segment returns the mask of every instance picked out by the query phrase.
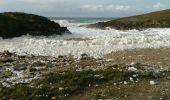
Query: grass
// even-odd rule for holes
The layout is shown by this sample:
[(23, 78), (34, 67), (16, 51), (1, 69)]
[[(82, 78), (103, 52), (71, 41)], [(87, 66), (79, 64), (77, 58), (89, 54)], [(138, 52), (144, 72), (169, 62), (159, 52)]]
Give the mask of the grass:
[[(94, 85), (103, 83), (108, 81), (113, 80), (116, 82), (122, 81), (124, 80), (128, 80), (128, 76), (132, 76), (130, 75), (134, 73), (126, 73), (111, 69), (107, 69), (107, 70), (98, 71), (94, 71), (88, 70), (90, 71), (76, 72), (77, 71), (70, 72), (68, 71), (60, 73), (50, 73), (46, 75), (45, 74), (45, 78), (35, 82), (34, 86), (35, 86), (34, 88), (30, 88), (26, 85), (21, 85), (15, 86), (12, 88), (3, 88), (1, 92), (0, 93), (1, 94), (0, 97), (4, 96), (9, 98), (10, 97), (16, 99), (26, 99), (29, 97), (33, 99), (50, 99), (51, 97), (55, 97), (59, 99), (66, 97), (64, 96), (69, 96), (73, 94), (78, 93), (81, 91), (82, 91), (87, 87), (89, 87), (89, 85), (94, 86)], [(58, 90), (60, 89), (58, 88), (64, 88), (62, 89)], [(48, 97), (45, 96), (48, 95)], [(37, 88), (38, 87), (40, 88)], [(21, 92), (22, 91), (24, 92)]]
[(93, 27), (102, 28), (110, 27), (116, 29), (122, 30), (135, 29), (141, 30), (147, 28), (170, 28), (170, 18), (169, 20), (170, 14), (170, 9), (166, 9), (168, 10), (159, 11), (146, 14), (134, 16), (126, 17), (113, 20), (106, 22), (100, 22), (95, 24), (89, 25), (89, 27)]
[[(111, 66), (104, 70), (92, 71), (92, 70), (77, 72), (79, 71), (64, 71), (56, 73), (49, 73), (45, 75), (44, 74), (44, 78), (37, 80), (30, 84), (20, 84), (9, 88), (0, 86), (1, 88), (0, 94), (0, 98), (10, 99), (10, 98), (14, 99), (25, 100), (33, 99), (35, 100), (39, 99), (44, 100), (54, 98), (59, 99), (63, 99), (71, 97), (73, 95), (79, 94), (87, 88), (89, 87), (93, 87), (98, 86), (104, 84), (108, 82), (118, 83), (120, 82), (129, 81), (129, 77), (132, 77), (137, 72), (131, 72), (124, 69), (123, 69), (122, 65), (113, 65), (115, 66)], [(139, 77), (137, 78), (154, 78), (149, 74), (139, 73)], [(140, 65), (136, 65), (136, 67), (138, 66)], [(31, 84), (31, 88), (30, 86)]]

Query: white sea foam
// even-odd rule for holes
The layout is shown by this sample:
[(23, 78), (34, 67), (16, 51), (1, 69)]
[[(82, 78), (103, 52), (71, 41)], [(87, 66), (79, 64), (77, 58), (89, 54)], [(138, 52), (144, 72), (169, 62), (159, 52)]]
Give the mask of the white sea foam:
[[(56, 36), (44, 37), (40, 37), (24, 36), (16, 38), (10, 39), (0, 39), (0, 51), (8, 50), (12, 52), (16, 52), (18, 54), (23, 54), (46, 55), (54, 56), (71, 54), (79, 58), (82, 53), (86, 53), (92, 56), (97, 57), (101, 57), (106, 54), (110, 53), (113, 51), (138, 48), (155, 48), (166, 47), (170, 47), (170, 29), (167, 28), (163, 29), (148, 29), (144, 31), (131, 30), (127, 31), (120, 31), (112, 29), (105, 30), (93, 29), (77, 26), (80, 24), (74, 23), (65, 22), (61, 21), (55, 21), (58, 22), (63, 26), (67, 26), (69, 30), (73, 33), (72, 35)], [(86, 40), (73, 40), (77, 38), (81, 38)]]

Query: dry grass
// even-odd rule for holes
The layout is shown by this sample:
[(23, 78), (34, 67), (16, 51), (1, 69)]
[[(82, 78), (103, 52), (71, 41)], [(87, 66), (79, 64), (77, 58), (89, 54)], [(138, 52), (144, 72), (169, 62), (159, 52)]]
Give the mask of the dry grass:
[(112, 52), (112, 53), (105, 56), (105, 57), (109, 59), (113, 59), (113, 62), (119, 64), (124, 64), (122, 63), (129, 64), (135, 62), (136, 64), (136, 62), (148, 64), (152, 64), (161, 66), (170, 68), (169, 65), (170, 67), (170, 48), (161, 48), (159, 49), (140, 49), (128, 50), (124, 51)]
[[(105, 56), (106, 60), (99, 61), (95, 59), (90, 57), (86, 57), (86, 59), (79, 60), (74, 62), (74, 64), (83, 68), (89, 66), (96, 66), (102, 64), (107, 65), (108, 69), (104, 70), (92, 71), (93, 70), (85, 71), (76, 71), (68, 70), (64, 72), (60, 68), (60, 71), (56, 71), (53, 69), (52, 73), (45, 75), (43, 79), (36, 81), (35, 82), (34, 86), (38, 87), (41, 86), (41, 88), (31, 88), (27, 86), (23, 85), (19, 85), (13, 88), (3, 88), (0, 83), (0, 98), (6, 96), (6, 99), (13, 98), (11, 99), (20, 98), (28, 98), (28, 94), (30, 99), (40, 99), (40, 98), (45, 100), (55, 96), (56, 99), (81, 100), (92, 100), (90, 99), (97, 100), (99, 99), (104, 100), (170, 100), (170, 80), (165, 78), (170, 77), (170, 71), (167, 76), (163, 78), (152, 78), (149, 76), (145, 77), (145, 74), (142, 74), (143, 78), (142, 78), (137, 82), (130, 82), (129, 78), (131, 77), (133, 73), (122, 72), (119, 68), (125, 68), (121, 66), (135, 62), (149, 64), (160, 65), (167, 68), (170, 64), (170, 58), (169, 56), (170, 52), (170, 48), (162, 48), (160, 49), (137, 49), (124, 51), (114, 52)], [(153, 80), (158, 84), (154, 85), (150, 85), (150, 80)], [(63, 91), (58, 90), (62, 86)], [(45, 93), (49, 97), (43, 97)], [(124, 84), (124, 80), (128, 82), (127, 84)], [(65, 97), (65, 93), (70, 95)], [(72, 64), (70, 63), (70, 70)], [(117, 68), (120, 70), (113, 70)], [(25, 93), (21, 93), (22, 90)], [(36, 97), (40, 95), (42, 97)], [(61, 95), (64, 98), (60, 98)], [(71, 59), (67, 61), (72, 61)], [(111, 66), (113, 64), (116, 66)], [(64, 67), (68, 69), (69, 67)], [(147, 76), (151, 74), (146, 74)], [(100, 77), (97, 76), (100, 75)], [(37, 63), (40, 64), (42, 63)]]
[(70, 99), (69, 97), (69, 100), (89, 100), (91, 99), (96, 100), (100, 99), (101, 100), (169, 100), (170, 98), (170, 81), (169, 81), (162, 79), (160, 80), (158, 80), (158, 84), (156, 85), (150, 85), (148, 80), (143, 80), (137, 83), (130, 83), (126, 85), (123, 84), (119, 85), (113, 85), (113, 83), (108, 84), (108, 83), (103, 85), (99, 87), (92, 88), (79, 94), (79, 95), (74, 96)]

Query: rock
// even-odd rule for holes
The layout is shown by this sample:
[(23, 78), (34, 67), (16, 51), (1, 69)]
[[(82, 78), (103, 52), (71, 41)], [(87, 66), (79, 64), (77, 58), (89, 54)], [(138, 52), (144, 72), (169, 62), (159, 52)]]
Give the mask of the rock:
[(6, 50), (2, 53), (4, 56), (10, 57), (14, 54), (12, 53), (7, 50)]
[(58, 58), (64, 58), (64, 56), (60, 55), (59, 54)]
[(33, 62), (32, 66), (45, 66), (46, 64), (41, 61), (35, 61), (37, 62)]
[(25, 65), (16, 65), (16, 67), (15, 65), (13, 69), (19, 71), (28, 69), (27, 68), (27, 66)]
[(88, 60), (89, 56), (88, 55), (84, 53), (83, 55), (82, 53), (80, 60)]
[(11, 76), (12, 76), (13, 72), (11, 71), (6, 71), (3, 73), (3, 77), (7, 78)]
[(59, 87), (59, 91), (62, 91), (63, 89), (63, 87)]
[(6, 39), (7, 38), (19, 37), (20, 36), (30, 34), (28, 35), (37, 36), (41, 36), (39, 35), (47, 36), (55, 34), (56, 35), (61, 35), (67, 32), (68, 33), (70, 33), (68, 29), (66, 27), (62, 27), (57, 23), (56, 23), (53, 21), (51, 21), (47, 18), (40, 16), (32, 14), (29, 14), (17, 12), (8, 12), (4, 13), (0, 13), (0, 35), (1, 37)]
[(8, 63), (9, 62), (10, 63), (14, 61), (11, 57), (7, 57), (5, 58), (0, 58), (0, 62), (4, 63)]
[(131, 77), (129, 78), (131, 82), (134, 82), (134, 79)]
[(36, 72), (38, 70), (36, 68), (30, 67), (31, 68), (27, 71), (30, 72)]
[(56, 100), (56, 97), (51, 97), (51, 100)]
[(167, 80), (170, 80), (170, 77), (166, 77)]
[(35, 71), (46, 71), (47, 69), (47, 67), (46, 66), (42, 66), (40, 67), (34, 67)]
[(157, 83), (154, 81), (150, 81), (150, 85), (155, 85)]
[(128, 71), (137, 72), (139, 70), (137, 68), (133, 67), (128, 67)]
[(125, 86), (126, 85), (129, 83), (125, 81), (123, 82)]

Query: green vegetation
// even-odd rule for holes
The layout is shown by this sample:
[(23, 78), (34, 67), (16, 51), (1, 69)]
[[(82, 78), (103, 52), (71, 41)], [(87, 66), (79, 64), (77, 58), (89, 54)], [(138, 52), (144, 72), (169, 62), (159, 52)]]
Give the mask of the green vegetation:
[(21, 99), (25, 99), (25, 100), (30, 98), (33, 99), (50, 99), (51, 97), (55, 97), (59, 99), (69, 96), (73, 94), (78, 93), (83, 90), (87, 87), (91, 86), (95, 86), (95, 85), (107, 82), (111, 80), (115, 82), (119, 82), (121, 81), (128, 80), (130, 75), (131, 77), (133, 73), (126, 72), (128, 73), (121, 72), (117, 70), (114, 70), (110, 68), (109, 69), (101, 71), (90, 71), (92, 70), (80, 72), (75, 71), (71, 72), (70, 71), (66, 71), (59, 73), (52, 73), (45, 75), (46, 76), (42, 79), (34, 82), (34, 87), (31, 88), (27, 85), (18, 85), (11, 88), (2, 88), (0, 94), (0, 98), (7, 97), (5, 98)]
[(111, 21), (105, 22), (100, 22), (95, 24), (89, 25), (89, 27), (104, 28), (108, 27), (121, 30), (135, 29), (142, 30), (140, 29), (151, 28), (170, 28), (170, 9), (167, 10), (159, 11), (146, 14), (141, 15), (133, 16), (117, 19)]
[[(113, 65), (115, 66), (111, 66), (104, 70), (92, 71), (93, 70), (83, 71), (60, 71), (56, 73), (55, 72), (46, 74), (43, 78), (37, 81), (37, 80), (30, 84), (20, 84), (13, 86), (9, 88), (1, 86), (0, 87), (0, 98), (11, 99), (27, 100), (31, 99), (35, 100), (40, 99), (42, 100), (54, 98), (57, 99), (63, 99), (71, 96), (81, 92), (89, 87), (95, 87), (108, 82), (115, 83), (126, 82), (130, 81), (129, 77), (133, 77), (133, 81), (134, 79), (134, 82), (139, 79), (145, 78), (146, 79), (156, 78), (152, 72), (148, 74), (149, 73), (142, 72), (128, 71), (127, 66), (119, 65)], [(140, 64), (136, 64), (135, 67), (140, 69)], [(133, 76), (135, 75), (138, 75), (134, 77)]]

